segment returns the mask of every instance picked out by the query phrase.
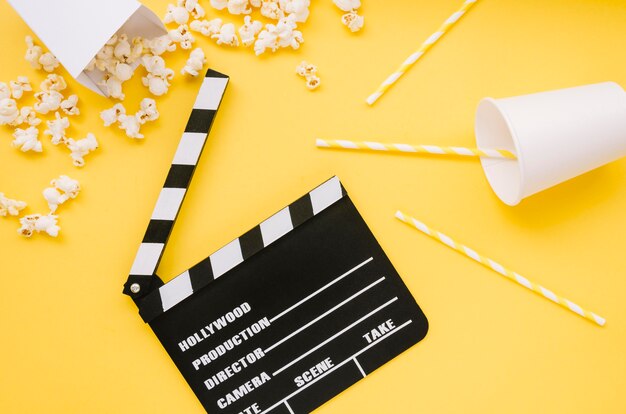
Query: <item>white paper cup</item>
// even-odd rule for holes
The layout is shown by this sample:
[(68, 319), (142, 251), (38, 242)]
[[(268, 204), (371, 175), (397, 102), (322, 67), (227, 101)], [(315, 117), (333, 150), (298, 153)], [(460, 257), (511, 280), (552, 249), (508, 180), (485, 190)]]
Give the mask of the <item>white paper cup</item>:
[(57, 58), (69, 73), (83, 85), (103, 95), (103, 92), (97, 84), (100, 79), (84, 70), (92, 59), (113, 34), (119, 31), (127, 34), (131, 37), (138, 36), (150, 38), (165, 34), (167, 31), (158, 16), (136, 0), (105, 0), (101, 1), (85, 0), (9, 0), (9, 2), (38, 37)]
[(481, 162), (488, 181), (499, 198), (507, 205), (517, 205), (522, 199), (622, 157), (626, 155), (626, 92), (615, 82), (602, 83), (502, 99), (485, 98), (479, 104), (476, 115), (475, 132), (478, 148), (507, 149), (517, 154), (517, 160), (501, 160), (482, 158)]

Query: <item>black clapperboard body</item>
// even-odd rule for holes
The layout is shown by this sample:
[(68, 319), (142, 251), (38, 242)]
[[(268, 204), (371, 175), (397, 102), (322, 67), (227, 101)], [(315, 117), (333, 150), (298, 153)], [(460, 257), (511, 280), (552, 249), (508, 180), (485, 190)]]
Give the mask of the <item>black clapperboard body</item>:
[(149, 324), (208, 413), (260, 413), (289, 414), (310, 412), (423, 339), (428, 329), (427, 320), (357, 210), (337, 177), (333, 177), (164, 285), (155, 272), (228, 81), (228, 77), (210, 70), (202, 85), (189, 121), (124, 290), (138, 305), (142, 318)]

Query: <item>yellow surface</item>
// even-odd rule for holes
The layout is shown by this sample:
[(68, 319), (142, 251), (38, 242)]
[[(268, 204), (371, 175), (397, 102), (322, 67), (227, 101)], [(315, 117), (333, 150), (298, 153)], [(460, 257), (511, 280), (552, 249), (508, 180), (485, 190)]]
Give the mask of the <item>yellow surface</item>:
[[(626, 370), (626, 265), (623, 239), (626, 232), (626, 160), (619, 161), (527, 200), (514, 209), (504, 205), (492, 194), (477, 161), (317, 150), (314, 137), (472, 146), (474, 109), (483, 96), (501, 97), (609, 80), (626, 84), (626, 54), (624, 50), (626, 4), (625, 0), (483, 0), (372, 109), (363, 102), (382, 80), (459, 6), (460, 0), (363, 1), (367, 29), (353, 36), (339, 23), (340, 14), (328, 0), (314, 2), (309, 22), (302, 28), (306, 41), (301, 49), (258, 58), (248, 51), (224, 49), (202, 39), (211, 66), (232, 76), (229, 89), (159, 272), (164, 278), (171, 278), (333, 174), (337, 174), (430, 320), (431, 330), (425, 340), (321, 408), (319, 413), (626, 413), (624, 385)], [(80, 94), (82, 115), (72, 122), (72, 136), (95, 132), (102, 145), (81, 171), (73, 167), (66, 151), (45, 142), (45, 154), (22, 154), (10, 147), (10, 130), (4, 130), (0, 151), (0, 192), (30, 202), (29, 213), (45, 210), (41, 191), (53, 177), (63, 173), (79, 179), (84, 189), (77, 200), (60, 207), (61, 236), (56, 240), (41, 235), (28, 240), (17, 237), (15, 219), (0, 219), (0, 370), (0, 413), (202, 413), (202, 408), (128, 298), (120, 293), (176, 146), (199, 83), (178, 77), (169, 95), (157, 102), (163, 114), (158, 123), (145, 128), (146, 141), (132, 142), (115, 129), (103, 129), (97, 113), (110, 103), (71, 82), (72, 90)], [(608, 319), (605, 329), (598, 327), (509, 282), (393, 219), (396, 208), (403, 210)], [(5, 2), (0, 2), (0, 79), (7, 81), (25, 73), (37, 82), (43, 78), (23, 61), (23, 38), (29, 30)], [(302, 58), (318, 64), (324, 86), (313, 94), (293, 72)], [(127, 90), (127, 106), (134, 109), (145, 93), (136, 78)], [(163, 15), (167, 0), (146, 2)], [(186, 56), (177, 52), (170, 66), (180, 69)]]

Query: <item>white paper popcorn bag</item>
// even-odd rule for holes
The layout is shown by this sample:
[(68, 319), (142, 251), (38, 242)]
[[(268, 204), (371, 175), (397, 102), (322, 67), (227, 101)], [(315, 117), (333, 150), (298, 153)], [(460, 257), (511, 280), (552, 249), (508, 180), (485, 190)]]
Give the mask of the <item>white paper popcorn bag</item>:
[(96, 2), (81, 0), (9, 0), (9, 2), (49, 50), (54, 54), (69, 73), (83, 85), (100, 94), (104, 94), (103, 90), (98, 84), (101, 80), (97, 71), (87, 73), (85, 69), (96, 54), (116, 32), (125, 33), (131, 38), (137, 36), (152, 38), (166, 34), (167, 30), (157, 15), (145, 6), (135, 0), (107, 0), (103, 2)]

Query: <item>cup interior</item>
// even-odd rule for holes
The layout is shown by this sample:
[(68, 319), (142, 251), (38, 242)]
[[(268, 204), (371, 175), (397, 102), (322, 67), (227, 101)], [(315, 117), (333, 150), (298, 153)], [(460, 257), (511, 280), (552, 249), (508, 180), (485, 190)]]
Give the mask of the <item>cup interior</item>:
[(498, 197), (506, 204), (512, 206), (517, 205), (522, 199), (522, 178), (521, 165), (519, 160), (520, 154), (517, 146), (512, 127), (506, 115), (498, 105), (497, 101), (491, 98), (485, 98), (479, 104), (476, 115), (475, 131), (477, 147), (481, 149), (505, 149), (517, 154), (518, 160), (497, 159), (481, 157), (481, 163), (487, 179), (490, 185)]

